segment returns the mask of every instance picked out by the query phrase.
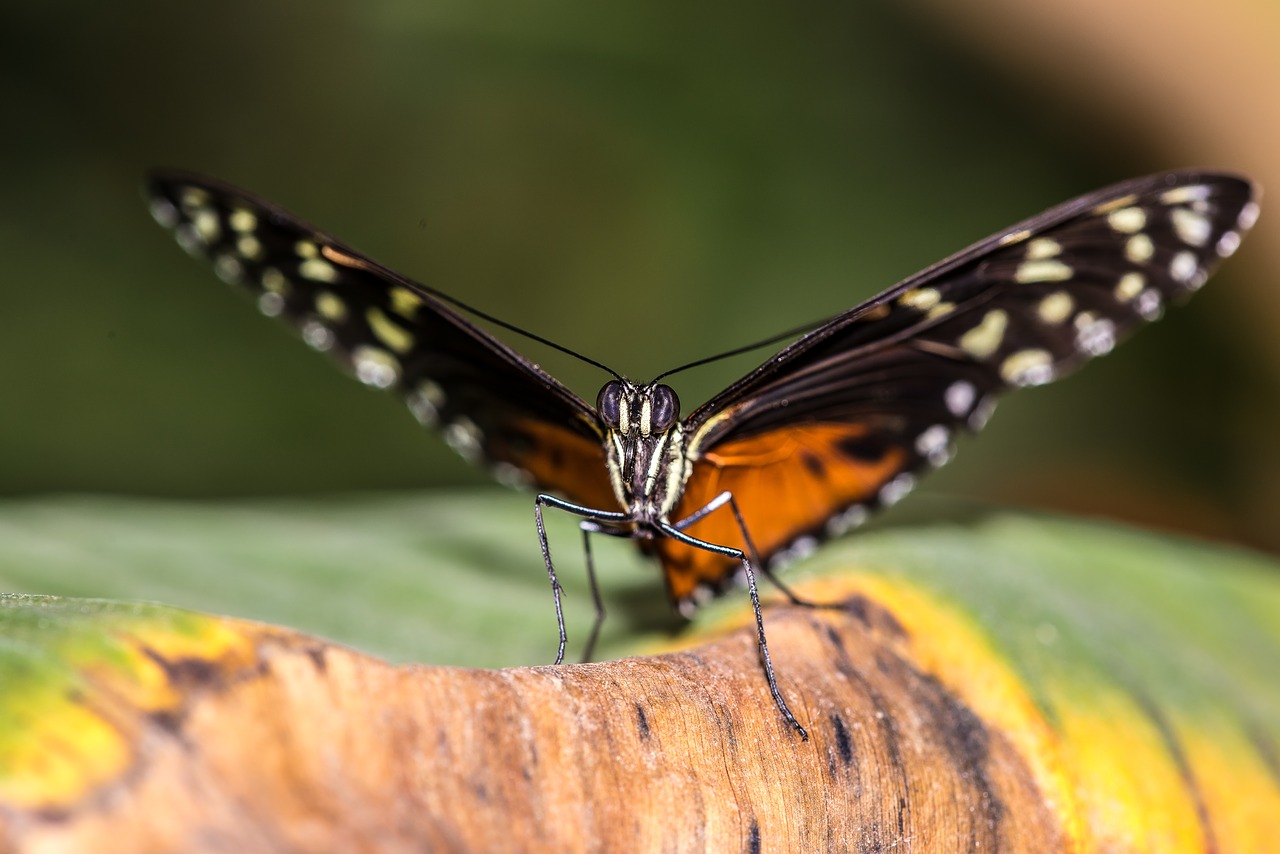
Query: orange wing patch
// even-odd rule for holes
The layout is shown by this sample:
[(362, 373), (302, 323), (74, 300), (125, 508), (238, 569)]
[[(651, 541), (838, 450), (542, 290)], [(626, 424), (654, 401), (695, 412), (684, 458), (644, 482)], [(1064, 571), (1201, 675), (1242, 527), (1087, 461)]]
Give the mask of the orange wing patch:
[(548, 422), (525, 418), (514, 420), (503, 428), (503, 441), (500, 447), (490, 447), (485, 450), (496, 459), (507, 461), (527, 473), (538, 488), (557, 492), (572, 501), (597, 510), (617, 511), (621, 510), (610, 483), (603, 444)]
[[(910, 456), (902, 446), (865, 424), (818, 424), (801, 427), (790, 427), (715, 446), (698, 459), (671, 520), (674, 524), (697, 511), (727, 489), (733, 494), (754, 544), (764, 561), (807, 532), (821, 532), (832, 516), (848, 506), (870, 499), (907, 465)], [(674, 603), (689, 599), (701, 584), (720, 589), (740, 568), (739, 562), (665, 538), (652, 544), (662, 563), (669, 594)], [(726, 505), (686, 529), (689, 534), (712, 543), (745, 549), (742, 535), (730, 508)]]

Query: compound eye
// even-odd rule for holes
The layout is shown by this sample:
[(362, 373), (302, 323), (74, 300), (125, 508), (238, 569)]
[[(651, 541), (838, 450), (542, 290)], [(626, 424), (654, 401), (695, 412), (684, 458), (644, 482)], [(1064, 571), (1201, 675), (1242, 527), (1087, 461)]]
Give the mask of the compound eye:
[(650, 419), (652, 432), (661, 433), (670, 429), (675, 423), (679, 417), (679, 400), (673, 389), (665, 385), (658, 385), (653, 388), (651, 395), (651, 408)]
[(603, 386), (598, 396), (597, 403), (597, 413), (608, 429), (619, 429), (621, 415), (620, 411), (623, 392), (623, 386), (618, 380), (612, 380)]

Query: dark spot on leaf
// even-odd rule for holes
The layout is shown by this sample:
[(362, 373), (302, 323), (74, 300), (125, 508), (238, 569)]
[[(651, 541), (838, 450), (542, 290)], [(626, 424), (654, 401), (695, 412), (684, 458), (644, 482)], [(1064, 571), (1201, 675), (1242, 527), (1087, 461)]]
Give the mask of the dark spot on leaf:
[(638, 702), (634, 706), (636, 714), (638, 730), (642, 739), (648, 740), (650, 736), (650, 729), (644, 709)]
[(325, 648), (321, 647), (311, 647), (306, 651), (314, 666), (319, 673), (324, 673), (327, 669), (327, 661)]
[(179, 685), (205, 685), (214, 681), (219, 677), (218, 669), (214, 663), (205, 659), (191, 657), (169, 660), (153, 648), (148, 646), (142, 646), (141, 651), (162, 669), (170, 682)]
[(760, 854), (762, 847), (762, 843), (758, 821), (752, 818), (746, 843), (745, 850), (751, 854)]
[(835, 737), (835, 743), (842, 762), (847, 767), (851, 765), (853, 760), (853, 749), (849, 732), (841, 717), (833, 714), (831, 718)]

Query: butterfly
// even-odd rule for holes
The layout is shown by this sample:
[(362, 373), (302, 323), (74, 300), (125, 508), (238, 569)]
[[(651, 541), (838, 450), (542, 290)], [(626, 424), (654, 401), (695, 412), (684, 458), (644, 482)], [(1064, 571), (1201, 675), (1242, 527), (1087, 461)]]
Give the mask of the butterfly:
[[(642, 384), (398, 274), (267, 201), (219, 181), (184, 172), (151, 173), (145, 187), (152, 215), (188, 253), (210, 261), (218, 276), (253, 293), (262, 313), (289, 322), (312, 348), (332, 354), (364, 384), (397, 391), (420, 423), (441, 429), (446, 442), (466, 459), (488, 465), (499, 480), (537, 490), (534, 519), (559, 621), (559, 664), (567, 644), (560, 595), (542, 514), (547, 507), (579, 516), (594, 590), (589, 533), (629, 537), (659, 560), (670, 601), (685, 615), (736, 580), (746, 582), (754, 609), (761, 661), (771, 695), (787, 723), (807, 738), (777, 685), (765, 632), (755, 574), (811, 552), (819, 542), (859, 526), (872, 511), (903, 499), (922, 474), (949, 461), (956, 435), (982, 429), (1002, 392), (1053, 381), (1112, 348), (1137, 325), (1159, 318), (1166, 304), (1198, 290), (1219, 261), (1233, 253), (1258, 215), (1257, 189), (1245, 177), (1210, 171), (1166, 172), (1123, 182), (1074, 199), (987, 238), (813, 328), (685, 417), (666, 375)], [(592, 405), (468, 318), (469, 313), (583, 359), (611, 374)], [(597, 596), (597, 614), (588, 649), (604, 615)]]

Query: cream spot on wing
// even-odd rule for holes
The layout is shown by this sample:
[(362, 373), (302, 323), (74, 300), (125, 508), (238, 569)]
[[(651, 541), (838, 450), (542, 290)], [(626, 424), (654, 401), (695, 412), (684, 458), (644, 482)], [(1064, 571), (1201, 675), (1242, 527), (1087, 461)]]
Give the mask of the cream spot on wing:
[(931, 288), (921, 288), (910, 290), (901, 295), (898, 300), (900, 305), (923, 311), (930, 309), (939, 303), (941, 296), (938, 290)]
[(1055, 257), (1063, 252), (1061, 244), (1050, 238), (1042, 237), (1030, 241), (1027, 246), (1025, 258), (1029, 260), (1047, 260)]
[(1147, 218), (1146, 212), (1141, 207), (1125, 207), (1111, 212), (1107, 217), (1108, 225), (1115, 231), (1126, 234), (1135, 234), (1139, 232), (1146, 226)]
[(183, 210), (190, 212), (196, 209), (207, 207), (210, 201), (210, 195), (206, 190), (196, 187), (184, 187), (179, 194), (179, 203)]
[(418, 309), (424, 302), (421, 297), (406, 288), (396, 287), (390, 290), (391, 307), (394, 312), (408, 319), (412, 319)]
[(1063, 281), (1071, 278), (1073, 274), (1072, 268), (1063, 262), (1056, 260), (1041, 260), (1037, 261), (1026, 261), (1019, 265), (1014, 274), (1014, 280), (1019, 283), (1031, 283), (1053, 281)]
[(378, 307), (370, 307), (366, 313), (366, 318), (375, 336), (385, 345), (396, 353), (404, 354), (412, 348), (414, 341), (412, 334), (392, 321)]
[(299, 265), (299, 274), (306, 278), (316, 281), (331, 283), (337, 280), (338, 276), (337, 269), (327, 261), (319, 258), (308, 258)]
[(1198, 247), (1205, 246), (1211, 234), (1212, 227), (1210, 221), (1207, 217), (1188, 208), (1179, 207), (1173, 209), (1170, 214), (1171, 219), (1176, 235), (1186, 244)]
[(1037, 314), (1043, 322), (1054, 325), (1061, 323), (1070, 316), (1074, 308), (1074, 300), (1070, 294), (1065, 291), (1056, 291), (1044, 297), (1038, 305)]
[(1053, 379), (1053, 357), (1046, 349), (1025, 349), (1016, 352), (1007, 357), (1001, 365), (1000, 372), (1005, 381), (1016, 386), (1030, 386), (1039, 385), (1049, 382)]
[(218, 215), (212, 208), (201, 208), (192, 215), (191, 221), (196, 233), (204, 244), (211, 244), (221, 236), (221, 227)]
[(263, 288), (268, 291), (282, 295), (287, 295), (289, 288), (289, 281), (279, 270), (273, 267), (265, 267), (260, 274), (260, 281)]
[(955, 309), (955, 304), (951, 302), (944, 302), (939, 303), (931, 308), (926, 315), (926, 319), (934, 319), (948, 315)]
[(261, 258), (263, 254), (263, 248), (261, 243), (258, 238), (250, 234), (243, 234), (236, 241), (236, 251), (242, 256), (250, 260), (257, 260)]
[(238, 232), (245, 233), (253, 231), (257, 226), (257, 218), (254, 213), (246, 209), (241, 208), (232, 211), (228, 218), (228, 223), (233, 230)]
[(326, 291), (322, 291), (317, 294), (314, 303), (316, 312), (322, 317), (332, 322), (342, 322), (348, 317), (348, 311), (345, 302), (335, 294)]
[(298, 256), (303, 259), (310, 259), (318, 257), (319, 253), (319, 248), (315, 242), (308, 240), (299, 240), (295, 245), (295, 251)]
[(1143, 263), (1151, 259), (1154, 253), (1154, 245), (1150, 237), (1145, 234), (1136, 234), (1126, 242), (1125, 251), (1125, 257), (1133, 263)]
[(1210, 191), (1209, 187), (1205, 185), (1189, 185), (1168, 190), (1161, 194), (1160, 199), (1164, 204), (1173, 205), (1183, 204), (1208, 198)]
[(959, 340), (960, 347), (975, 358), (986, 358), (993, 354), (1000, 346), (1008, 323), (1008, 313), (1001, 309), (989, 310), (980, 323), (962, 335)]
[(1122, 276), (1116, 286), (1114, 293), (1116, 298), (1121, 302), (1128, 302), (1134, 299), (1145, 287), (1145, 276), (1138, 272), (1129, 272)]

